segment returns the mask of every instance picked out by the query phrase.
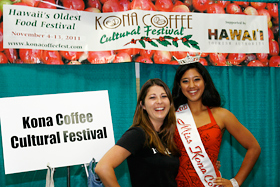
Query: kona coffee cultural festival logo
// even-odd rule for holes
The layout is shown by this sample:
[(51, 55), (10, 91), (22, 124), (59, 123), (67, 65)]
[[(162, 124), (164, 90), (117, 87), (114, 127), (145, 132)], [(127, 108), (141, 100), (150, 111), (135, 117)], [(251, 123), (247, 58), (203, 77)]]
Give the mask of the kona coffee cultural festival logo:
[[(102, 16), (95, 16), (95, 30), (113, 30), (112, 34), (109, 36), (105, 34), (100, 38), (100, 44), (102, 44), (118, 40), (118, 39), (134, 35), (135, 37), (125, 44), (123, 45), (130, 45), (140, 43), (143, 48), (146, 48), (146, 44), (149, 44), (154, 47), (159, 47), (159, 45), (166, 47), (170, 45), (177, 47), (180, 45), (177, 41), (181, 41), (183, 45), (189, 48), (193, 47), (194, 48), (199, 50), (200, 48), (197, 41), (191, 39), (192, 35), (185, 35), (185, 30), (192, 29), (191, 23), (192, 19), (192, 15), (178, 14), (168, 14), (170, 15), (162, 14), (140, 14), (136, 12), (131, 12), (118, 16), (112, 15), (104, 17)], [(126, 30), (129, 26), (133, 26), (133, 30)], [(125, 30), (120, 32), (118, 31), (125, 29)], [(139, 36), (143, 34), (146, 36)]]
[[(80, 141), (83, 141), (107, 138), (107, 132), (106, 127), (104, 127), (100, 129), (95, 129), (93, 130), (88, 128), (80, 131), (74, 132), (70, 132), (67, 130), (63, 131), (62, 133), (58, 131), (52, 134), (38, 135), (29, 134), (25, 137), (11, 136), (11, 146), (13, 149), (29, 147), (42, 146), (50, 144), (55, 144)], [(88, 113), (84, 114), (85, 113), (72, 112), (70, 115), (56, 114), (54, 120), (51, 116), (43, 117), (33, 118), (29, 116), (22, 117), (22, 126), (24, 130), (28, 129), (49, 128), (55, 125), (61, 126), (66, 125), (76, 125), (88, 123), (93, 123), (93, 117), (92, 113)]]

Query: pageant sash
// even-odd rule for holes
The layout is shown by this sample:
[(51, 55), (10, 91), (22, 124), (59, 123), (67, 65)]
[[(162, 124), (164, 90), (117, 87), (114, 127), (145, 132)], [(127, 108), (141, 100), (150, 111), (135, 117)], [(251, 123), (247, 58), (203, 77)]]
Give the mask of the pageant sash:
[(191, 112), (187, 104), (183, 105), (181, 105), (176, 112), (177, 129), (178, 129), (180, 136), (185, 148), (195, 170), (204, 186), (208, 187), (210, 186), (211, 187), (215, 186), (213, 182), (214, 180), (217, 176), (213, 165), (211, 161), (206, 152), (197, 129)]

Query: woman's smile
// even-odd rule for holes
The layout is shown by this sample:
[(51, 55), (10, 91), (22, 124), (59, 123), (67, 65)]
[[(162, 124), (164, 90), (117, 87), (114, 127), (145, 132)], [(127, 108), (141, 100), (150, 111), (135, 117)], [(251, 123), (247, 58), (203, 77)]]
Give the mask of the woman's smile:
[(201, 75), (199, 74), (197, 70), (193, 68), (186, 71), (182, 77), (180, 83), (181, 89), (183, 94), (187, 97), (190, 102), (194, 101), (201, 100), (201, 98), (205, 88), (205, 84), (203, 79)]
[(147, 112), (150, 119), (152, 123), (155, 127), (160, 127), (163, 123), (163, 122), (169, 111), (170, 107), (170, 102), (164, 89), (163, 88), (163, 87), (155, 85), (150, 87), (147, 94), (143, 104), (143, 110), (144, 108)]

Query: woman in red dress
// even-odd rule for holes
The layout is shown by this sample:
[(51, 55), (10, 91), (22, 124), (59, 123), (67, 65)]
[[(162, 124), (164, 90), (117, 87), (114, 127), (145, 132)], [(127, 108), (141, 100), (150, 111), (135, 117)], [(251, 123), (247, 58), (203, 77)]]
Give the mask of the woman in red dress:
[[(213, 181), (215, 185), (220, 185), (226, 187), (236, 187), (241, 186), (252, 169), (260, 155), (261, 149), (257, 141), (250, 131), (244, 127), (232, 113), (226, 109), (221, 107), (221, 99), (207, 70), (200, 62), (190, 63), (191, 64), (182, 65), (178, 68), (175, 76), (172, 94), (176, 111), (182, 104), (187, 104), (190, 110), (192, 115), (203, 145), (208, 156), (212, 163), (217, 177)], [(247, 151), (241, 166), (237, 174), (231, 180), (222, 178), (217, 168), (216, 163), (218, 156), (222, 139), (222, 135), (226, 129)], [(176, 179), (178, 187), (183, 187), (187, 186), (196, 187), (201, 187), (206, 186), (200, 178), (195, 169), (187, 153), (177, 129), (175, 136), (175, 141), (181, 153), (179, 171)]]

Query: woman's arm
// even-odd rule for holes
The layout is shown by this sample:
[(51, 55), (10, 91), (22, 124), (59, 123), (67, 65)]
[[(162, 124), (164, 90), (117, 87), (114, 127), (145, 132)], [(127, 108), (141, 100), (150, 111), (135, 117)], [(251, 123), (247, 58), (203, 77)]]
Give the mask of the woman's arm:
[(115, 174), (114, 169), (118, 166), (131, 154), (129, 151), (122, 147), (117, 145), (114, 145), (101, 159), (97, 164), (95, 170), (96, 173), (100, 178), (105, 187), (118, 187), (121, 185), (119, 185)]
[[(253, 168), (260, 154), (261, 150), (260, 146), (255, 138), (249, 130), (241, 124), (235, 116), (229, 111), (221, 108), (220, 111), (221, 116), (220, 116), (223, 122), (224, 126), (228, 131), (247, 151), (241, 166), (238, 172), (234, 178), (235, 178), (239, 185), (240, 186), (245, 180)], [(228, 180), (222, 180), (220, 181), (225, 181), (218, 185), (231, 186), (231, 182)]]

